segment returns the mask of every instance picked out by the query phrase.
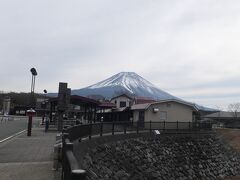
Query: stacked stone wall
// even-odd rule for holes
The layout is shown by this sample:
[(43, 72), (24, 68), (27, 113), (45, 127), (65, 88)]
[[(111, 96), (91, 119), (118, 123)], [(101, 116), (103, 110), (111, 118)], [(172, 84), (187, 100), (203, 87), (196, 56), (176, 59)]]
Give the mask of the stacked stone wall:
[(201, 135), (197, 136), (187, 135), (175, 135), (171, 136), (163, 135), (156, 139), (152, 137), (144, 137), (121, 140), (114, 142), (101, 144), (89, 150), (89, 151), (84, 157), (82, 165), (88, 172), (88, 179), (102, 179), (106, 180), (110, 179), (121, 180), (128, 180), (126, 179), (136, 180), (161, 179), (166, 180), (175, 179), (179, 180), (196, 179), (222, 179), (240, 174), (240, 156), (221, 140), (214, 135)]

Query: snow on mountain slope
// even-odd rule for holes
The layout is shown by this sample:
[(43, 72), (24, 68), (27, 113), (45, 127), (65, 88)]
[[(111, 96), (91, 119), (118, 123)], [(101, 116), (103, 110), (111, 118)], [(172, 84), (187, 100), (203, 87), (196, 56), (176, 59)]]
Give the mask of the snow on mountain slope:
[(131, 94), (134, 96), (150, 97), (158, 100), (173, 99), (179, 99), (160, 89), (151, 83), (140, 76), (133, 72), (121, 72), (107, 79), (95, 84), (82, 89), (72, 91), (72, 94), (82, 95), (83, 96), (87, 96), (93, 94), (98, 94), (103, 96), (107, 98), (111, 98), (122, 93), (126, 93)]
[(145, 88), (149, 91), (151, 91), (151, 89), (149, 87), (157, 88), (152, 84), (135, 73), (133, 72), (121, 72), (105, 80), (93, 85), (88, 87), (89, 88), (93, 89), (94, 88), (109, 87), (118, 86), (122, 86), (126, 89), (133, 93), (134, 88)]
[[(85, 88), (73, 90), (71, 92), (72, 95), (88, 96), (92, 97), (95, 96), (99, 97), (103, 96), (107, 99), (111, 99), (112, 97), (117, 96), (124, 93), (130, 95), (138, 97), (149, 97), (156, 100), (176, 100), (181, 101), (186, 103), (190, 103), (172, 95), (160, 89), (151, 83), (140, 76), (133, 72), (121, 72), (107, 79), (93, 85), (89, 86)], [(217, 111), (218, 110), (214, 109), (203, 106), (197, 104), (191, 103), (195, 107), (200, 110), (209, 112), (213, 111)], [(57, 96), (57, 93), (48, 93), (48, 95), (53, 96), (53, 97)]]

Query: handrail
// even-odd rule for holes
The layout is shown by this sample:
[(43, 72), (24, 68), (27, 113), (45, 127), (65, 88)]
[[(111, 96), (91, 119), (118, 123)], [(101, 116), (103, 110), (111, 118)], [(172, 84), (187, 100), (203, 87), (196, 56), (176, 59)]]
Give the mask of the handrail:
[(79, 165), (73, 153), (73, 145), (68, 138), (68, 134), (66, 133), (64, 133), (63, 136), (63, 154), (62, 152), (63, 160), (63, 164), (62, 179), (67, 180), (85, 180), (86, 178), (86, 171), (82, 169), (79, 168)]
[[(167, 130), (176, 130), (177, 133), (181, 132), (178, 130), (190, 130), (197, 131), (203, 129), (211, 129), (213, 125), (209, 122), (179, 122), (181, 121), (173, 122), (167, 122), (163, 121), (157, 122), (152, 121), (146, 122), (134, 122), (126, 121), (128, 122), (117, 121), (112, 122), (101, 122), (86, 124), (82, 124), (69, 127), (65, 127), (63, 130), (62, 141), (63, 145), (62, 158), (63, 159), (62, 178), (64, 180), (85, 180), (87, 175), (86, 171), (79, 168), (79, 165), (74, 155), (73, 150), (73, 144), (72, 142), (78, 139), (80, 141), (82, 137), (87, 137), (91, 140), (92, 135), (99, 135), (100, 137), (107, 132), (113, 135), (117, 132), (122, 131), (125, 135), (128, 127), (128, 131), (134, 131), (137, 133), (148, 130), (151, 134), (154, 129), (162, 130), (166, 131)], [(103, 129), (108, 128), (106, 131)]]
[(172, 130), (179, 131), (184, 130), (195, 131), (203, 129), (209, 129), (213, 128), (211, 122), (183, 122), (179, 121), (173, 122), (161, 121), (157, 122), (151, 121), (141, 123), (141, 122), (119, 121), (114, 121), (112, 122), (100, 122), (85, 124), (81, 124), (64, 128), (63, 132), (69, 133), (69, 137), (70, 141), (74, 141), (78, 139), (80, 140), (82, 138), (87, 137), (91, 140), (92, 135), (97, 135), (101, 136), (105, 133), (110, 133), (113, 135), (117, 132), (123, 132), (125, 135), (127, 131), (134, 131), (138, 133), (143, 130), (148, 130), (152, 133), (152, 130), (164, 130), (162, 131)]

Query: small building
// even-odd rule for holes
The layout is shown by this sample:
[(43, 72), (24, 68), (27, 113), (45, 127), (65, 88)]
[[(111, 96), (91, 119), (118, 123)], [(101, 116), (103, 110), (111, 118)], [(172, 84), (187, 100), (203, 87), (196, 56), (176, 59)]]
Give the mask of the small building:
[[(86, 120), (90, 122), (94, 121), (95, 123), (97, 116), (96, 118), (96, 113), (99, 103), (98, 101), (88, 98), (81, 96), (75, 95), (71, 95), (70, 97), (70, 101), (67, 108), (65, 116), (69, 119), (75, 119)], [(58, 102), (58, 98), (51, 98), (49, 99), (50, 107), (50, 119), (53, 120), (52, 114), (54, 114), (54, 116), (57, 112)]]
[(195, 118), (198, 110), (197, 109), (193, 104), (188, 103), (176, 100), (168, 100), (164, 101), (160, 101), (151, 103), (140, 104), (132, 105), (131, 109), (133, 112), (133, 121), (138, 121), (143, 122), (148, 121), (157, 122), (161, 121), (172, 122), (178, 122), (176, 121), (183, 122), (192, 122), (196, 120)]
[(110, 112), (113, 110), (111, 109), (116, 109), (116, 105), (113, 103), (107, 101), (104, 101), (100, 102), (100, 103), (98, 107), (98, 111), (97, 112), (99, 113)]
[(240, 112), (236, 112), (236, 113), (234, 112), (221, 111), (217, 112), (214, 113), (210, 114), (209, 114), (203, 117), (206, 119), (209, 119), (218, 121), (222, 121), (222, 122), (230, 120), (239, 119), (240, 119)]
[(204, 116), (204, 120), (207, 121), (211, 121), (214, 125), (216, 127), (223, 127), (236, 128), (240, 128), (240, 112), (230, 112), (224, 111), (221, 111), (214, 113)]
[(130, 107), (132, 105), (133, 99), (133, 98), (125, 94), (123, 94), (112, 98), (110, 101), (112, 103), (116, 105), (116, 108)]

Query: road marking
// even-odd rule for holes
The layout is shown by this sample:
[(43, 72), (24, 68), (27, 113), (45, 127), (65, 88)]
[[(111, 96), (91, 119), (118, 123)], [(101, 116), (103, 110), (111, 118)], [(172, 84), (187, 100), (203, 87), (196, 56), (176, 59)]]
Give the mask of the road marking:
[(42, 164), (43, 165), (47, 164), (51, 164), (54, 162), (52, 161), (38, 161), (40, 162), (36, 161), (34, 162), (6, 162), (0, 163), (0, 166), (13, 165), (38, 165)]
[(17, 136), (26, 131), (26, 129), (22, 131), (21, 131), (10, 136), (2, 140), (0, 140), (0, 143), (4, 142), (16, 136)]

